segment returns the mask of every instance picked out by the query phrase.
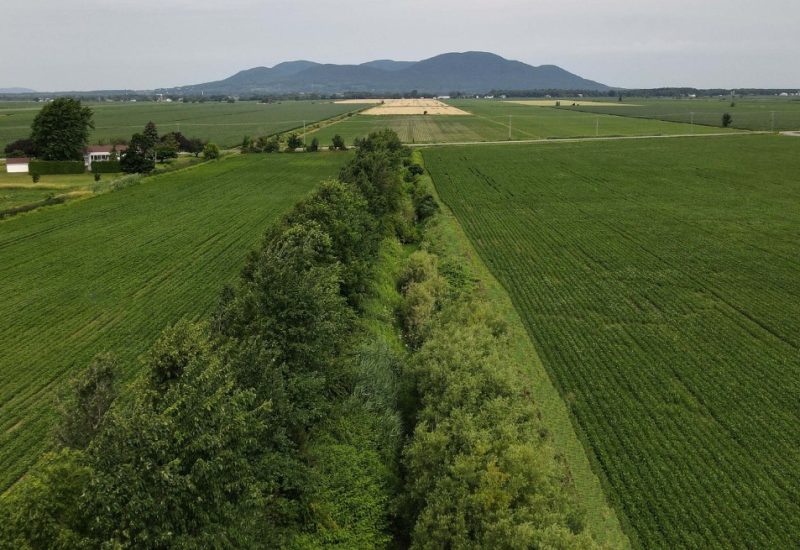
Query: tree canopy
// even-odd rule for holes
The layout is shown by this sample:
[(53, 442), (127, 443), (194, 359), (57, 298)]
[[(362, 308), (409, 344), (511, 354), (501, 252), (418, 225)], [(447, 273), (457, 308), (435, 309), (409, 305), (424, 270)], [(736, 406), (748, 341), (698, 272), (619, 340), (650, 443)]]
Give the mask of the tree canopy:
[(61, 161), (82, 160), (84, 150), (88, 144), (90, 130), (94, 128), (93, 113), (89, 107), (84, 107), (79, 100), (68, 98), (59, 98), (45, 105), (35, 118), (32, 124), (31, 139), (39, 156), (44, 160)]

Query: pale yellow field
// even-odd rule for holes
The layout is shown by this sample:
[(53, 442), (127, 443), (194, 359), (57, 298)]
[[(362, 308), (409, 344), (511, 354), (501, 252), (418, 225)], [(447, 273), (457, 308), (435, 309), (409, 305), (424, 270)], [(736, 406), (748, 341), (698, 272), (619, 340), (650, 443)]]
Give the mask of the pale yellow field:
[(379, 104), (386, 100), (380, 99), (349, 99), (347, 100), (338, 100), (334, 102), (337, 104), (353, 105), (362, 104)]
[(434, 99), (386, 99), (380, 104), (363, 112), (360, 114), (377, 116), (386, 115), (425, 115), (423, 114), (438, 116), (444, 115), (449, 116), (461, 116), (471, 114), (467, 112)]
[(570, 99), (547, 99), (543, 100), (521, 100), (507, 101), (510, 103), (531, 106), (548, 107), (552, 107), (556, 106), (556, 102), (560, 102), (562, 106), (570, 106), (574, 103), (578, 105), (586, 105), (610, 107), (636, 107), (641, 106), (623, 102), (606, 102), (582, 100)]

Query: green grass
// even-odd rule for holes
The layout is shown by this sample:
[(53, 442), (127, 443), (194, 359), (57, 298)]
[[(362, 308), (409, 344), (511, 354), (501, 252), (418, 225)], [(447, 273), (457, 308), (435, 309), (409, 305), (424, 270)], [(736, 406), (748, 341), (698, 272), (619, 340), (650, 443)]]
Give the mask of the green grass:
[(383, 116), (357, 115), (326, 127), (313, 134), (320, 139), (321, 144), (328, 145), (335, 134), (341, 134), (349, 145), (358, 137), (364, 137), (371, 132), (388, 127), (395, 131), (405, 143), (439, 143), (501, 141), (509, 139), (509, 123), (511, 128), (510, 134), (511, 140), (531, 140), (553, 138), (595, 137), (656, 135), (670, 135), (719, 132), (719, 129), (647, 119), (635, 119), (616, 116), (593, 114), (554, 108), (528, 106), (499, 101), (475, 100), (459, 100), (447, 102), (469, 112), (473, 116)]
[[(40, 183), (34, 184), (29, 174), (6, 173), (4, 164), (0, 163), (0, 212), (7, 209), (37, 202), (46, 199), (48, 196), (79, 192), (88, 192), (95, 182), (92, 174), (70, 175), (49, 175), (41, 176)], [(105, 175), (107, 179), (114, 175)]]
[(453, 211), (493, 273), (507, 289), (545, 365), (568, 406), (591, 459), (634, 544), (645, 548), (790, 548), (800, 537), (800, 306), (800, 160), (793, 138), (774, 136), (747, 136), (699, 140), (687, 139), (493, 147), (434, 148), (424, 153), (441, 197)]
[(696, 125), (705, 125), (719, 128), (722, 123), (722, 115), (727, 112), (733, 116), (732, 127), (747, 130), (765, 131), (800, 130), (800, 100), (792, 100), (784, 98), (761, 98), (735, 99), (735, 106), (731, 107), (730, 97), (715, 99), (685, 99), (681, 100), (625, 98), (623, 105), (632, 104), (626, 107), (616, 107), (592, 106), (590, 102), (581, 102), (578, 107), (567, 106), (563, 101), (561, 110), (574, 112), (578, 111), (638, 118), (656, 119), (689, 124), (693, 119)]
[[(349, 155), (323, 153), (315, 155), (265, 155), (236, 157), (145, 180), (140, 185), (65, 206), (56, 206), (0, 222), (0, 278), (3, 282), (3, 299), (0, 303), (0, 439), (0, 489), (15, 481), (47, 446), (54, 394), (74, 369), (84, 367), (98, 351), (109, 350), (131, 366), (162, 329), (182, 317), (199, 318), (214, 308), (223, 285), (234, 282), (248, 251), (256, 245), (267, 226), (325, 178), (334, 176)], [(125, 372), (126, 379), (136, 373)]]
[[(238, 145), (246, 134), (252, 137), (280, 132), (302, 127), (304, 120), (309, 123), (337, 116), (358, 109), (358, 105), (335, 104), (329, 101), (286, 101), (281, 103), (261, 104), (256, 102), (218, 103), (156, 103), (152, 102), (130, 103), (88, 103), (94, 112), (95, 129), (90, 140), (95, 143), (103, 139), (107, 142), (114, 138), (129, 139), (132, 134), (141, 131), (146, 123), (152, 121), (156, 123), (159, 132), (180, 131), (187, 136), (211, 140), (223, 147)], [(9, 143), (29, 135), (32, 121), (43, 105), (39, 103), (0, 103), (0, 152)]]

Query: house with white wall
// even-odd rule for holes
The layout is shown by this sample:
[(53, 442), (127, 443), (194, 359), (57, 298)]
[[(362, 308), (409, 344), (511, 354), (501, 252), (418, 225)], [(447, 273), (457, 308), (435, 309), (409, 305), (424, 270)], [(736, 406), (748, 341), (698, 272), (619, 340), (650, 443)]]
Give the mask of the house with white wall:
[(120, 155), (127, 150), (127, 146), (122, 145), (118, 146), (106, 145), (94, 145), (89, 147), (85, 150), (84, 157), (84, 162), (87, 170), (91, 171), (93, 161), (94, 162), (106, 162), (111, 160), (112, 154), (115, 150), (118, 155)]
[(9, 173), (29, 173), (29, 168), (30, 158), (18, 157), (16, 158), (6, 158), (6, 171)]

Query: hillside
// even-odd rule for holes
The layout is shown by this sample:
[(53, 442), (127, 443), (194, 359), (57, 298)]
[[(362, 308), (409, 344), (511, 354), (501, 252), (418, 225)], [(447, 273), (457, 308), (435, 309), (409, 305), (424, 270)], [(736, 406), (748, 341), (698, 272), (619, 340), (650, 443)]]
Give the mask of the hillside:
[(611, 89), (603, 84), (585, 79), (554, 65), (533, 66), (517, 61), (508, 60), (494, 54), (482, 52), (448, 53), (418, 62), (404, 62), (388, 60), (379, 60), (357, 65), (319, 64), (307, 61), (283, 63), (271, 68), (259, 67), (242, 71), (224, 80), (171, 89), (167, 92), (194, 94), (225, 94), (313, 92), (322, 93), (361, 92), (404, 92), (416, 90), (432, 93), (448, 93), (455, 91), (470, 93), (484, 93), (494, 90), (519, 90), (550, 89), (603, 91)]

